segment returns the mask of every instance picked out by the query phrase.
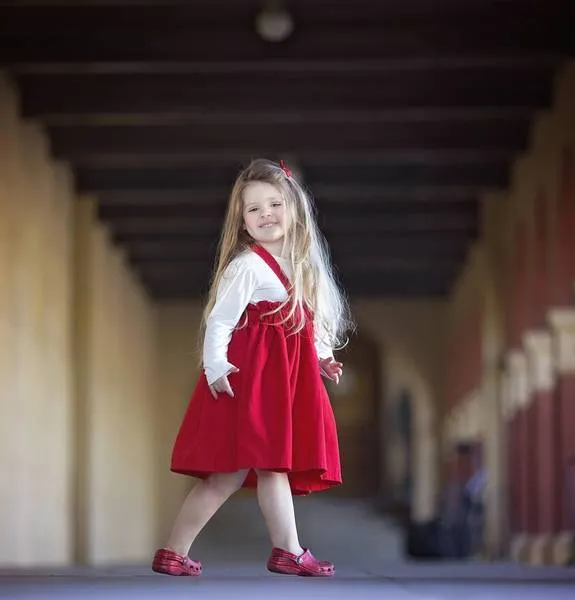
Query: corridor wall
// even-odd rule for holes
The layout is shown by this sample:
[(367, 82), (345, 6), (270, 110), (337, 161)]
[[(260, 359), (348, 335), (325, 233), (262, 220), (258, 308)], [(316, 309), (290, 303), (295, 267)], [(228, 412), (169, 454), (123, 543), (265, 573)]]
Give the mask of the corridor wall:
[(71, 340), (72, 257), (70, 236), (72, 200), (69, 175), (65, 167), (48, 161), (46, 140), (39, 128), (18, 119), (16, 93), (6, 80), (0, 79), (0, 460), (0, 528), (2, 543), (0, 547), (0, 564), (66, 563), (71, 555), (71, 498), (72, 440), (71, 421), (73, 406), (72, 385)]
[(157, 496), (159, 509), (158, 530), (158, 538), (162, 544), (168, 539), (175, 518), (187, 493), (196, 480), (191, 478), (170, 472), (171, 451), (182, 419), (199, 373), (200, 348), (198, 340), (203, 307), (199, 302), (168, 302), (158, 305), (158, 400), (159, 404), (158, 427), (158, 438), (159, 444), (157, 454), (159, 467)]
[(77, 200), (73, 179), (66, 166), (52, 160), (46, 135), (40, 127), (19, 117), (17, 92), (7, 77), (0, 78), (0, 473), (0, 566), (66, 565), (76, 561), (94, 564), (146, 560), (157, 539), (156, 393), (156, 322), (154, 308), (122, 257), (96, 219), (94, 200)]
[[(486, 552), (497, 557), (508, 550), (517, 561), (565, 563), (572, 556), (574, 524), (568, 508), (567, 471), (575, 456), (572, 439), (575, 428), (575, 318), (574, 294), (575, 267), (575, 63), (566, 64), (557, 76), (553, 107), (539, 115), (533, 123), (529, 147), (514, 163), (508, 190), (487, 194), (482, 201), (483, 227), (476, 251), (483, 268), (469, 261), (461, 276), (459, 285), (466, 285), (483, 316), (478, 320), (480, 335), (464, 321), (452, 332), (452, 343), (473, 346), (474, 368), (461, 371), (466, 382), (455, 395), (446, 397), (445, 438), (448, 444), (470, 437), (469, 424), (475, 419), (474, 434), (484, 444), (489, 483), (486, 491), (487, 505)], [(463, 389), (474, 391), (479, 407), (472, 416)], [(461, 304), (454, 293), (452, 300), (453, 311)]]
[(75, 462), (76, 560), (90, 564), (147, 560), (156, 542), (158, 511), (158, 462), (157, 453), (161, 407), (157, 405), (156, 324), (155, 310), (118, 249), (113, 247), (106, 229), (96, 218), (96, 202), (89, 198), (80, 198), (75, 204), (74, 266), (75, 270), (74, 318), (75, 420), (73, 424)]

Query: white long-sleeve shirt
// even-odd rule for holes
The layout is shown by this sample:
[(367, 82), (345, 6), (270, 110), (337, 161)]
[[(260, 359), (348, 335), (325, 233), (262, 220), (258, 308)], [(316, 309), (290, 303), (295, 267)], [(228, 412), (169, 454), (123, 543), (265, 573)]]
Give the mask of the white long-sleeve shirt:
[[(228, 374), (234, 366), (227, 359), (227, 349), (233, 332), (247, 306), (261, 301), (282, 302), (287, 299), (287, 291), (277, 276), (262, 258), (250, 250), (246, 250), (236, 257), (227, 268), (217, 290), (216, 301), (207, 320), (203, 348), (203, 364), (207, 380), (210, 385), (224, 375)], [(333, 356), (332, 349), (316, 334), (315, 346), (319, 359)], [(288, 278), (292, 281), (293, 273), (289, 259), (273, 256)]]

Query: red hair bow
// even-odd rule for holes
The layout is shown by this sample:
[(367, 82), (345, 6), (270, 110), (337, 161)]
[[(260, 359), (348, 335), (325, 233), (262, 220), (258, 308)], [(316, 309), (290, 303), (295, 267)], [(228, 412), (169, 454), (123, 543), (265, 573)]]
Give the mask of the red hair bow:
[(284, 172), (287, 177), (292, 177), (293, 174), (292, 173), (291, 169), (287, 166), (283, 160), (280, 160), (280, 167)]

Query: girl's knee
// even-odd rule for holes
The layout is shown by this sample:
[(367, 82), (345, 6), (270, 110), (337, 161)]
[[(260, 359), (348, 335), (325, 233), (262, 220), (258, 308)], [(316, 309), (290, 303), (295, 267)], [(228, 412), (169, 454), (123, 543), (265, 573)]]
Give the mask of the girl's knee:
[(247, 475), (248, 470), (243, 470), (238, 472), (228, 473), (217, 473), (213, 474), (206, 479), (206, 484), (209, 485), (212, 490), (223, 496), (228, 496), (240, 489)]
[(278, 472), (266, 470), (256, 469), (256, 473), (258, 477), (258, 480), (278, 480), (287, 479), (287, 474), (282, 472)]

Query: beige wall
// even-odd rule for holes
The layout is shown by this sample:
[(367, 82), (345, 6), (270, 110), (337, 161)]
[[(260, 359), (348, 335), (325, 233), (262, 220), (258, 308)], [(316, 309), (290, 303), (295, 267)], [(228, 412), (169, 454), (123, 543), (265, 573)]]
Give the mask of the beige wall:
[(155, 522), (157, 515), (156, 481), (159, 467), (156, 450), (156, 383), (156, 313), (125, 261), (120, 251), (112, 246), (105, 228), (95, 220), (95, 203), (90, 199), (83, 199), (76, 204), (76, 267), (77, 283), (76, 305), (82, 309), (76, 320), (75, 358), (78, 366), (76, 373), (76, 445), (80, 452), (76, 466), (79, 471), (83, 471), (81, 485), (77, 487), (77, 509), (80, 513), (79, 525), (86, 528), (79, 550), (79, 558), (93, 564), (120, 561), (136, 561), (148, 556), (155, 542)]
[(19, 118), (15, 90), (5, 78), (0, 77), (0, 381), (0, 530), (1, 534), (0, 565), (56, 565), (78, 560), (94, 563), (147, 559), (156, 540), (157, 524), (156, 381), (156, 330), (155, 311), (117, 249), (112, 246), (103, 228), (96, 224), (89, 201), (77, 202), (68, 170), (48, 157), (46, 137), (40, 128)]
[(21, 123), (17, 118), (15, 92), (0, 79), (0, 381), (0, 498), (1, 564), (65, 563), (71, 555), (70, 498), (71, 383), (70, 340), (71, 251), (69, 231), (71, 198), (64, 169), (46, 159), (46, 139), (34, 125)]
[(412, 516), (416, 521), (424, 521), (431, 517), (435, 510), (438, 487), (437, 433), (438, 419), (438, 409), (441, 405), (441, 384), (440, 371), (446, 322), (446, 303), (442, 301), (404, 301), (357, 300), (352, 308), (360, 331), (375, 340), (381, 348), (383, 386), (383, 397), (381, 401), (385, 408), (381, 413), (382, 450), (386, 458), (385, 464), (386, 475), (394, 484), (402, 476), (405, 468), (405, 456), (395, 432), (387, 424), (391, 418), (392, 402), (396, 400), (401, 389), (411, 392), (414, 405), (414, 428), (412, 442), (412, 470), (414, 481)]
[(159, 443), (158, 454), (160, 469), (157, 494), (160, 509), (158, 527), (159, 542), (164, 544), (170, 532), (173, 520), (186, 493), (192, 484), (193, 479), (180, 475), (172, 474), (169, 470), (172, 446), (194, 385), (199, 374), (198, 334), (201, 318), (202, 309), (199, 303), (171, 303), (158, 306), (159, 335), (158, 340), (158, 364), (159, 368), (158, 383), (158, 439)]

